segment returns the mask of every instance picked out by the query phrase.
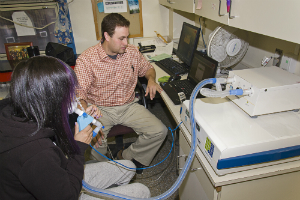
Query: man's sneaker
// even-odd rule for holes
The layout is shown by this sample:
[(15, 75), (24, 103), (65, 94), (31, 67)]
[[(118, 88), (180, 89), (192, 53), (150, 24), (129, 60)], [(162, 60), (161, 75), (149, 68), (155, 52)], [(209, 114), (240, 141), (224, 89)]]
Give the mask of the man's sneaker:
[[(134, 159), (132, 159), (132, 161), (136, 166), (136, 168), (145, 168), (145, 166), (139, 162)], [(143, 173), (143, 169), (136, 169), (136, 173), (138, 174), (142, 174)]]
[(122, 157), (123, 150), (120, 150), (117, 154), (117, 160), (124, 160), (123, 155)]
[[(132, 161), (136, 166), (136, 168), (145, 168), (145, 166), (139, 162), (134, 159), (132, 159)], [(123, 155), (122, 157), (123, 150), (120, 150), (117, 154), (117, 160), (124, 160)], [(136, 169), (136, 173), (138, 174), (142, 174), (143, 173), (143, 169)]]

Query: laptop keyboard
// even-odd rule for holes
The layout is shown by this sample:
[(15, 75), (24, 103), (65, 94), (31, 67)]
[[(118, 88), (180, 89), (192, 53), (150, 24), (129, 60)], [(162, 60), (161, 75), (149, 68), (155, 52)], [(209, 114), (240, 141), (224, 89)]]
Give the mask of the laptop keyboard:
[(184, 80), (180, 81), (173, 82), (173, 83), (176, 87), (181, 89), (185, 94), (188, 98), (191, 95), (194, 89), (194, 85), (193, 87), (190, 82), (186, 81), (182, 81)]
[(187, 73), (188, 73), (188, 68), (170, 58), (167, 58), (156, 62), (157, 65), (166, 72), (170, 75), (181, 75)]

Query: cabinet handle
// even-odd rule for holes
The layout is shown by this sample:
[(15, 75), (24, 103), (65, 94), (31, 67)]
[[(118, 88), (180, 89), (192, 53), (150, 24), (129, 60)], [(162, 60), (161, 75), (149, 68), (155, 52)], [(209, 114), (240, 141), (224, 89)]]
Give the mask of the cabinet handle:
[(199, 168), (199, 170), (203, 168), (200, 167), (198, 168), (190, 168), (190, 171), (193, 172), (198, 170)]
[(168, 3), (173, 4), (176, 2), (171, 2), (171, 0), (167, 0)]
[(232, 4), (232, 0), (230, 0), (230, 5), (229, 14), (229, 18), (232, 19), (236, 17), (237, 16), (231, 16), (231, 12)]
[(226, 14), (222, 14), (220, 13), (221, 7), (221, 0), (219, 0), (219, 11), (218, 12), (219, 16), (224, 16)]
[(179, 159), (180, 157), (184, 157), (185, 158), (185, 162), (188, 156), (184, 154), (182, 155), (177, 156), (177, 170), (181, 170), (184, 168), (179, 168)]
[[(179, 168), (179, 159), (180, 157), (184, 157), (185, 158), (185, 162), (186, 160), (188, 156), (189, 155), (182, 154), (184, 155), (181, 155), (177, 156), (177, 170), (181, 170), (184, 168)], [(201, 167), (197, 168), (191, 168), (190, 166), (190, 171), (193, 172), (198, 170), (199, 168), (199, 170), (202, 169)]]

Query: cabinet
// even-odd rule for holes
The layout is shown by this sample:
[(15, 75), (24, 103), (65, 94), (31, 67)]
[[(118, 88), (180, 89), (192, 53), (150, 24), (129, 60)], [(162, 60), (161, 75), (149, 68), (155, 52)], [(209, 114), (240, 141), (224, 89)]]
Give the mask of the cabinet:
[[(192, 163), (191, 167), (179, 189), (179, 193), (180, 199), (190, 199), (213, 200), (280, 200), (298, 200), (300, 196), (300, 192), (298, 188), (300, 181), (300, 171), (294, 171), (290, 173), (287, 172), (282, 174), (272, 175), (257, 177), (251, 176), (251, 172), (249, 170), (248, 174), (242, 173), (243, 175), (238, 178), (234, 175), (226, 175), (222, 177), (215, 176), (205, 165), (198, 151)], [(180, 147), (180, 155), (188, 155), (190, 149), (189, 138), (185, 137), (184, 133), (180, 131), (179, 139)], [(184, 159), (180, 157), (179, 163), (179, 167), (183, 167), (184, 163)], [(244, 180), (237, 180), (242, 179)]]
[(229, 25), (238, 28), (254, 32), (273, 37), (285, 40), (296, 43), (300, 43), (300, 28), (299, 24), (300, 12), (299, 13), (300, 1), (298, 0), (288, 0), (284, 1), (278, 0), (254, 0), (250, 1), (238, 0), (233, 0), (231, 11), (231, 16), (237, 16), (229, 20)]
[(227, 13), (227, 7), (226, 0), (202, 0), (202, 8), (199, 10), (195, 9), (195, 14), (230, 26), (249, 31), (261, 34), (300, 44), (300, 26), (298, 20), (300, 17), (299, 6), (300, 8), (300, 1), (296, 0), (288, 0), (284, 1), (278, 0), (253, 0), (249, 1), (241, 0), (231, 0), (231, 9), (229, 13)]
[(194, 13), (195, 11), (195, 4), (194, 0), (159, 0), (159, 2), (160, 4), (174, 9), (183, 11), (191, 13)]
[[(228, 19), (229, 21), (227, 10), (226, 0), (202, 0), (202, 5), (201, 9), (197, 9), (195, 10), (195, 14), (212, 20), (219, 22), (223, 24), (228, 24)], [(195, 4), (197, 4), (196, 7), (198, 7), (198, 2)]]

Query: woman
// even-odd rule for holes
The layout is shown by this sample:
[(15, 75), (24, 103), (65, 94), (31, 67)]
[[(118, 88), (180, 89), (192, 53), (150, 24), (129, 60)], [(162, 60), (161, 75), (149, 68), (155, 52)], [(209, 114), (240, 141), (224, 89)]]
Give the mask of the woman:
[[(131, 194), (143, 198), (150, 196), (149, 188), (139, 183), (126, 185), (134, 175), (134, 171), (126, 170), (108, 162), (94, 163), (87, 166), (84, 172), (84, 153), (92, 139), (92, 129), (90, 125), (80, 131), (76, 122), (74, 135), (68, 121), (68, 112), (75, 97), (75, 91), (77, 84), (76, 76), (72, 69), (64, 63), (56, 58), (44, 56), (37, 56), (21, 62), (13, 71), (10, 92), (10, 98), (0, 101), (0, 195), (1, 199), (78, 199), (80, 194), (83, 178), (85, 173), (85, 181), (94, 186), (104, 189), (115, 185), (119, 186), (109, 189), (126, 195)], [(87, 108), (86, 112), (97, 119), (101, 114), (95, 105)], [(134, 167), (131, 161), (123, 160), (122, 164)], [(86, 194), (82, 194), (80, 199), (94, 199)], [(55, 137), (59, 147), (52, 141)]]

